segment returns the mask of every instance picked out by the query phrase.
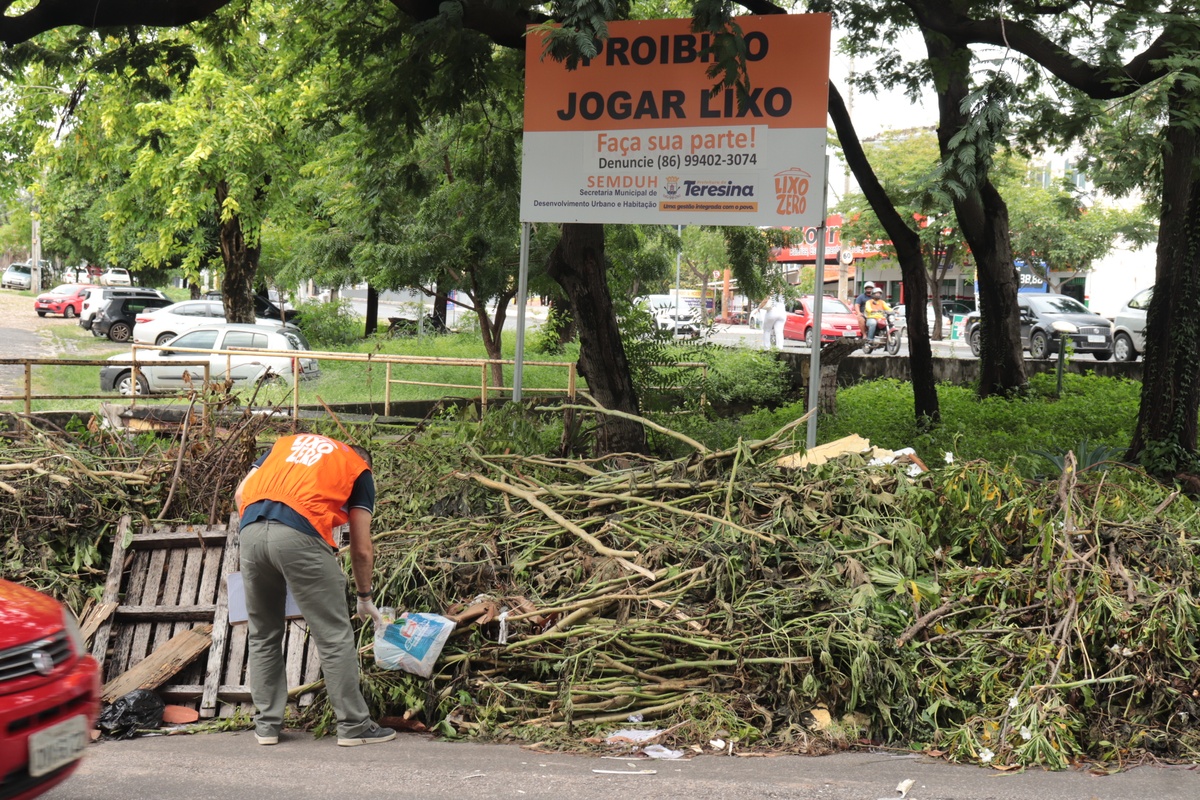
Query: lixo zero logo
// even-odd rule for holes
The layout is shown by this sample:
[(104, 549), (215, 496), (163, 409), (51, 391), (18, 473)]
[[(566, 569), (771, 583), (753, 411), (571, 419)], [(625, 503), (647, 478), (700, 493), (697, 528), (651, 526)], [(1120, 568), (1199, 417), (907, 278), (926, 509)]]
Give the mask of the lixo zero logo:
[(794, 167), (774, 174), (777, 204), (777, 215), (790, 215), (803, 214), (807, 207), (807, 194), (812, 176), (802, 169)]
[(297, 463), (312, 467), (323, 455), (333, 452), (335, 446), (332, 441), (323, 437), (310, 436), (299, 436), (292, 444), (291, 452), (285, 461), (289, 463)]

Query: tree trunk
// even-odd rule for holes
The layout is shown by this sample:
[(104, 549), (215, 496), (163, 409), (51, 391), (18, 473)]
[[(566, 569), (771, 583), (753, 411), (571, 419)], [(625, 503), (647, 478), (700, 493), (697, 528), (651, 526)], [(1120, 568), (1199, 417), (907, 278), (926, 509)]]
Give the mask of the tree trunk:
[[(607, 280), (604, 247), (604, 227), (598, 224), (563, 224), (561, 238), (549, 257), (547, 274), (563, 288), (571, 304), (572, 313), (578, 325), (580, 343), (579, 374), (586, 380), (592, 396), (605, 408), (632, 414), (639, 414), (639, 403), (613, 309)], [(646, 453), (645, 431), (641, 423), (601, 414), (598, 424), (598, 449), (601, 454), (621, 452)]]
[(228, 185), (220, 180), (215, 191), (219, 230), (219, 244), (225, 269), (225, 274), (222, 286), (222, 297), (226, 320), (232, 323), (255, 323), (255, 311), (252, 297), (260, 250), (259, 246), (251, 246), (246, 242), (239, 218), (235, 213), (226, 220), (220, 220), (221, 211), (228, 196)]
[(368, 282), (367, 291), (367, 301), (364, 333), (364, 337), (368, 337), (376, 333), (378, 329), (379, 294), (377, 289)]
[(435, 329), (439, 332), (446, 332), (448, 323), (448, 308), (449, 302), (448, 293), (438, 285), (436, 290), (432, 313), (432, 323)]
[[(496, 299), (496, 310), (494, 319), (488, 317), (486, 305), (478, 295), (472, 295), (471, 300), (480, 324), (481, 337), (488, 358), (497, 361), (503, 358), (502, 334), (507, 314), (507, 305), (515, 295), (515, 289), (499, 294)], [(497, 363), (489, 366), (491, 386), (504, 386), (503, 365)], [(479, 273), (472, 271), (473, 276)]]
[(940, 423), (940, 409), (933, 370), (931, 346), (927, 320), (922, 307), (928, 302), (928, 288), (925, 264), (919, 237), (900, 216), (871, 168), (837, 87), (830, 86), (829, 111), (843, 147), (843, 154), (862, 190), (894, 245), (901, 269), (905, 292), (911, 377), (913, 386), (915, 417), (919, 427)]
[(555, 295), (550, 298), (549, 305), (549, 319), (554, 320), (557, 327), (557, 343), (562, 347), (575, 339), (577, 334), (577, 323), (570, 309), (570, 302), (561, 296)]
[[(1013, 263), (1007, 206), (982, 167), (968, 180), (959, 179), (964, 191), (954, 196), (954, 206), (959, 225), (975, 259), (979, 286), (979, 300), (981, 343), (979, 396), (1006, 395), (1025, 390), (1027, 381), (1023, 361), (1017, 300), (1018, 276)], [(940, 68), (934, 72), (942, 76), (937, 82), (939, 109), (938, 139), (943, 162), (952, 157), (951, 140), (968, 126), (970, 120), (961, 108), (968, 95), (970, 54), (968, 48), (956, 47), (937, 34), (927, 32), (925, 37), (930, 58)]]
[[(1163, 169), (1163, 192), (1154, 290), (1147, 314), (1142, 393), (1139, 414), (1127, 460), (1142, 463), (1152, 474), (1167, 476), (1195, 470), (1198, 407), (1200, 403), (1200, 358), (1197, 346), (1200, 336), (1200, 244), (1200, 146), (1195, 129), (1183, 115), (1187, 92), (1181, 77), (1171, 90)], [(1194, 73), (1184, 77), (1194, 81)]]

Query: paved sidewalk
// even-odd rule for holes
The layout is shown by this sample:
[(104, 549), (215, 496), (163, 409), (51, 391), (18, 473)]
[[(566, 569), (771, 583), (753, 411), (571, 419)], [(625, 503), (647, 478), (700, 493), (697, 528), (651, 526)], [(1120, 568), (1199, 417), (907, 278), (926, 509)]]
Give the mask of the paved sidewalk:
[[(341, 800), (518, 798), (522, 800), (677, 800), (749, 800), (753, 798), (787, 798), (791, 800), (896, 800), (900, 781), (914, 780), (906, 800), (1190, 800), (1200, 797), (1200, 769), (1145, 767), (1102, 778), (1078, 771), (1052, 773), (1040, 771), (1005, 773), (973, 766), (953, 765), (923, 757), (880, 753), (851, 753), (820, 757), (750, 758), (707, 756), (681, 761), (615, 759), (531, 751), (516, 746), (437, 742), (426, 736), (402, 734), (392, 743), (339, 749), (333, 739), (287, 732), (278, 747), (257, 747), (250, 732), (182, 736), (162, 736), (92, 744), (78, 773), (46, 796), (46, 800), (134, 800), (140, 798), (169, 798), (173, 800)], [(610, 770), (626, 774), (598, 773), (594, 770)]]

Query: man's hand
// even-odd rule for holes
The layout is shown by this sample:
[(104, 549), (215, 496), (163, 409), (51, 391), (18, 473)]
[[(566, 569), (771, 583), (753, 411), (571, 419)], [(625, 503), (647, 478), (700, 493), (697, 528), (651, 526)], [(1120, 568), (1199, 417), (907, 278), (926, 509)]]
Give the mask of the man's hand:
[(384, 623), (384, 618), (373, 602), (371, 598), (358, 597), (357, 601), (356, 616), (365, 621), (369, 618), (376, 627), (383, 627)]

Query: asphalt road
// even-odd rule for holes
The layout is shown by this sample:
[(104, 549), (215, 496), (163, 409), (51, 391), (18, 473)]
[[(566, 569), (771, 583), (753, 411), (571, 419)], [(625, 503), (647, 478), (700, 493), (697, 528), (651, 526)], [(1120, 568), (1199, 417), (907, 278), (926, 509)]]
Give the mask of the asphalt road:
[[(899, 782), (913, 780), (907, 800), (1193, 800), (1200, 796), (1200, 773), (1194, 768), (1143, 767), (1103, 777), (1077, 771), (1051, 773), (1038, 770), (1005, 773), (974, 766), (954, 765), (918, 756), (883, 753), (847, 753), (828, 756), (735, 757), (707, 755), (676, 761), (579, 756), (524, 749), (516, 746), (436, 742), (426, 735), (403, 734), (393, 743), (339, 749), (333, 739), (287, 732), (278, 747), (257, 747), (250, 732), (148, 737), (91, 744), (78, 773), (44, 797), (48, 800), (136, 800), (142, 798), (169, 798), (173, 800), (341, 800), (515, 798), (522, 800), (676, 800), (746, 800), (766, 798), (797, 800), (895, 800)], [(605, 769), (625, 774), (595, 773)]]

